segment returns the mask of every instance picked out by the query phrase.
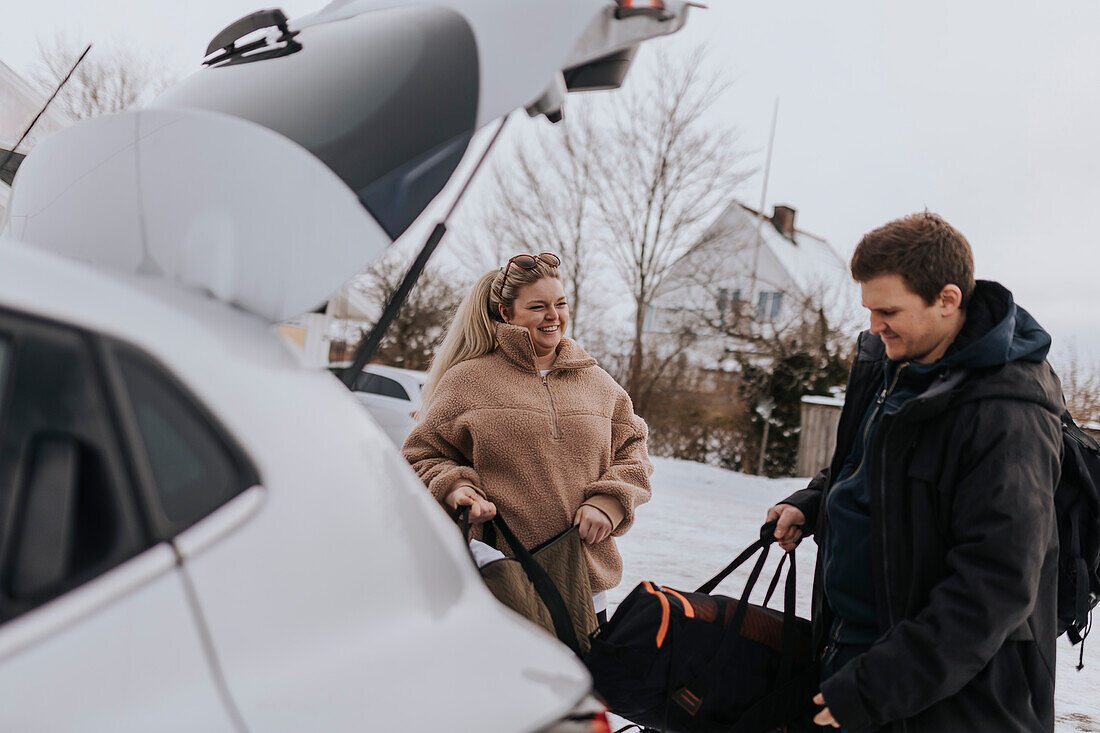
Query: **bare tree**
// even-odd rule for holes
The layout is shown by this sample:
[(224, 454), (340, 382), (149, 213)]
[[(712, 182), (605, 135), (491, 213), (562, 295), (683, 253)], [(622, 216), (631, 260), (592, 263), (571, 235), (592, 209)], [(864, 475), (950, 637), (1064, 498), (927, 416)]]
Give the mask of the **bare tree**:
[[(172, 76), (162, 64), (140, 53), (130, 46), (117, 43), (96, 43), (74, 74), (55, 102), (69, 118), (78, 120), (124, 110), (144, 102), (165, 88), (172, 80)], [(66, 74), (85, 47), (86, 43), (59, 33), (48, 40), (38, 42), (38, 61), (31, 74), (31, 82), (45, 94), (52, 93), (60, 79)]]
[(675, 261), (687, 254), (720, 244), (721, 231), (709, 225), (745, 177), (733, 130), (706, 114), (726, 86), (718, 72), (706, 70), (702, 49), (680, 59), (659, 50), (652, 64), (659, 72), (651, 75), (634, 74), (642, 82), (613, 93), (572, 99), (562, 124), (543, 128), (537, 140), (521, 140), (505, 163), (496, 169), (492, 197), (480, 224), (500, 256), (509, 251), (553, 251), (563, 255), (563, 276), (571, 303), (573, 333), (607, 333), (607, 326), (591, 318), (597, 300), (609, 290), (606, 277), (594, 288), (605, 266), (626, 289), (634, 308), (625, 383), (640, 412), (645, 410), (645, 320), (648, 308), (664, 286)]
[(656, 62), (660, 70), (649, 87), (626, 87), (608, 103), (608, 120), (593, 138), (597, 179), (593, 197), (601, 218), (600, 238), (618, 274), (628, 288), (634, 305), (633, 334), (627, 388), (641, 413), (645, 411), (645, 320), (649, 308), (679, 259), (714, 246), (722, 240), (722, 232), (710, 225), (720, 210), (730, 202), (735, 189), (748, 175), (740, 166), (743, 157), (735, 147), (735, 131), (705, 116), (727, 85), (717, 73), (705, 71), (704, 52), (699, 50), (686, 57), (675, 58), (660, 50)]
[(1058, 369), (1060, 375), (1067, 408), (1077, 423), (1100, 422), (1100, 364), (1087, 364), (1082, 362), (1075, 349), (1071, 347), (1067, 354), (1063, 354)]
[[(391, 324), (374, 358), (376, 362), (412, 369), (427, 370), (436, 347), (443, 337), (445, 328), (453, 316), (464, 293), (456, 283), (438, 268), (429, 267), (420, 277)], [(408, 267), (408, 262), (398, 254), (390, 254), (380, 259), (349, 286), (363, 294), (376, 312), (375, 320), (399, 286)], [(361, 329), (358, 339), (364, 338), (370, 329)]]
[(582, 331), (581, 316), (588, 301), (588, 284), (595, 265), (592, 244), (595, 209), (592, 200), (595, 183), (592, 113), (581, 105), (560, 124), (539, 130), (533, 141), (520, 140), (504, 163), (495, 167), (489, 201), (482, 214), (481, 227), (489, 234), (498, 260), (518, 252), (552, 252), (562, 257), (561, 273), (570, 306), (570, 328), (574, 336)]

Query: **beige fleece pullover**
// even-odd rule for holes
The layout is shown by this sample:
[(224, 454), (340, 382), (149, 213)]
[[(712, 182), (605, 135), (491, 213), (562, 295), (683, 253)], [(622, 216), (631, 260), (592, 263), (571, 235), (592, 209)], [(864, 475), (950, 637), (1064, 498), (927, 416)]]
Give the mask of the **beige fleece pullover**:
[[(498, 347), (493, 353), (458, 363), (444, 374), (423, 416), (404, 443), (403, 454), (440, 503), (461, 484), (470, 483), (495, 504), (519, 539), (530, 548), (569, 528), (581, 504), (593, 505), (611, 517), (615, 537), (631, 527), (635, 507), (650, 498), (649, 477), (653, 470), (646, 449), (647, 425), (635, 414), (628, 394), (577, 343), (564, 337), (547, 377), (541, 378), (527, 329), (502, 323), (497, 327)], [(622, 578), (622, 560), (612, 536), (595, 545), (585, 545), (593, 593), (616, 587)]]

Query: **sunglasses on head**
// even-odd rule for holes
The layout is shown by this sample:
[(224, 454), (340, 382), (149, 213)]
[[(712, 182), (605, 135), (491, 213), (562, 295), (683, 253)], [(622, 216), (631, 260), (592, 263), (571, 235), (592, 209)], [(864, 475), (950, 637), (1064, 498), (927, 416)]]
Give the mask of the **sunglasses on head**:
[(521, 254), (515, 256), (509, 259), (504, 269), (504, 275), (500, 289), (501, 297), (503, 294), (503, 289), (506, 284), (509, 270), (513, 264), (525, 270), (531, 270), (535, 269), (539, 261), (550, 267), (555, 268), (559, 266), (561, 261), (559, 257), (552, 253), (545, 252), (537, 255)]

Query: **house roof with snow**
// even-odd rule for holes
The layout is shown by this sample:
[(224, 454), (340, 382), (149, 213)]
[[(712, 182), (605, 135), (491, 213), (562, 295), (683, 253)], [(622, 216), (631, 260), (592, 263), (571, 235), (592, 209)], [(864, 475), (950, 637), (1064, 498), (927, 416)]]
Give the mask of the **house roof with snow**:
[(777, 324), (793, 322), (803, 313), (823, 309), (833, 322), (842, 320), (858, 298), (845, 262), (825, 239), (795, 227), (796, 209), (778, 204), (769, 218), (742, 203), (735, 201), (729, 204), (708, 228), (699, 245), (677, 262), (647, 317), (647, 329), (656, 332), (673, 332), (672, 324), (684, 310), (698, 314), (748, 308), (760, 321)]
[(817, 294), (824, 287), (849, 280), (846, 263), (825, 239), (795, 227), (796, 209), (786, 205), (775, 205), (771, 217), (763, 216), (755, 209), (734, 200), (716, 219), (711, 228), (711, 235), (717, 238), (731, 265), (727, 270), (741, 279), (758, 281), (756, 290), (776, 290), (807, 297)]
[(762, 221), (759, 213), (743, 204), (735, 202), (730, 206), (739, 208), (743, 214), (748, 215), (761, 224), (758, 228), (758, 235), (762, 241), (764, 254), (772, 256), (804, 296), (812, 294), (823, 278), (848, 278), (846, 263), (825, 239), (793, 227), (795, 210), (787, 206), (776, 206), (773, 216)]

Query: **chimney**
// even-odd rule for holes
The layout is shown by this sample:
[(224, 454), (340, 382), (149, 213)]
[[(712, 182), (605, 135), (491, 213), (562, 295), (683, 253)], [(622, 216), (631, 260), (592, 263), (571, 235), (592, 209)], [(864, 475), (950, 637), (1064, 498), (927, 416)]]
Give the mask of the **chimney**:
[(773, 216), (771, 220), (773, 224), (781, 234), (793, 240), (795, 232), (795, 221), (796, 209), (787, 205), (775, 205), (773, 211)]

